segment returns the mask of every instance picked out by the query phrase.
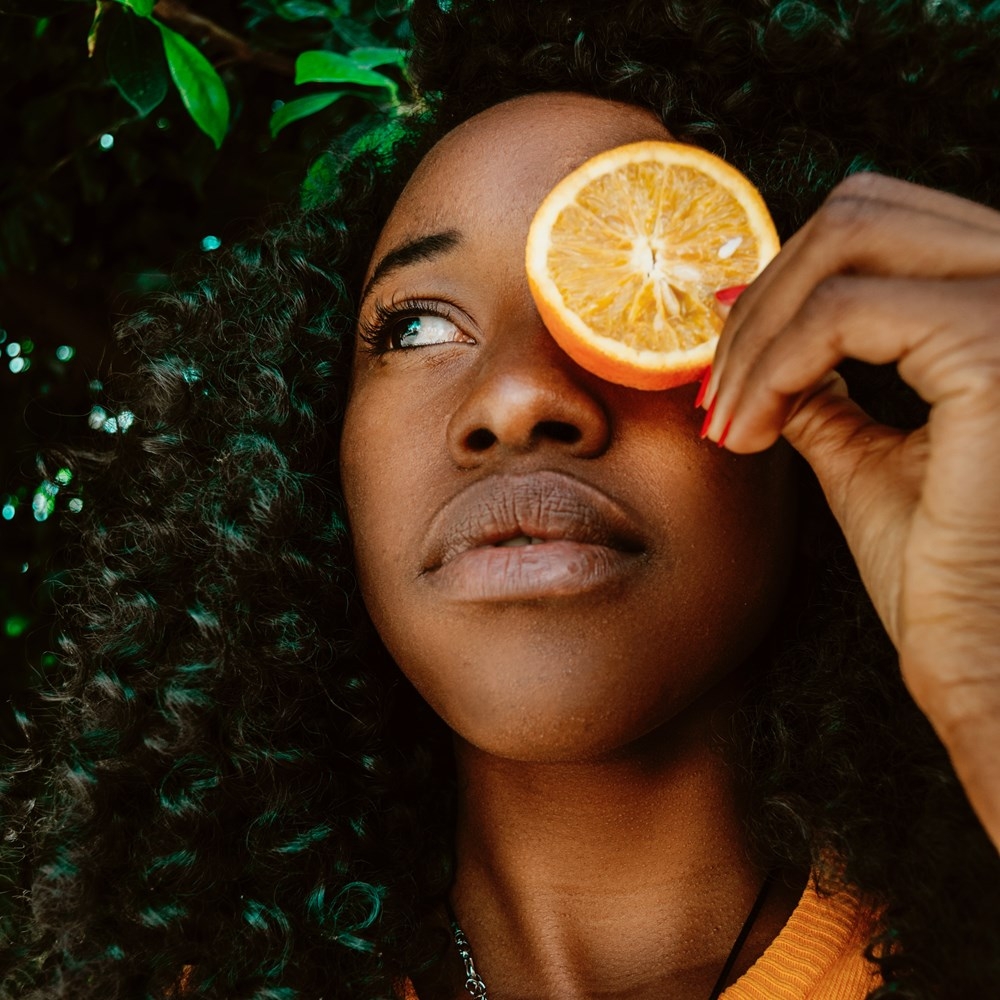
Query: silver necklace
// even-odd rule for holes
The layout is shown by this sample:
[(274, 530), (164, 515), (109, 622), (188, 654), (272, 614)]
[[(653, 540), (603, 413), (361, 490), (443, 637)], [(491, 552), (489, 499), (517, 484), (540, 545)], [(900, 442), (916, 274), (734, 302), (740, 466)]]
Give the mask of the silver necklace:
[[(775, 877), (774, 871), (768, 873), (748, 914), (728, 954), (722, 969), (708, 1000), (718, 1000), (722, 992), (734, 964), (762, 908)], [(486, 985), (476, 970), (468, 940), (458, 923), (449, 905), (448, 914), (456, 947), (465, 969), (465, 989), (476, 1000), (488, 1000)]]
[(459, 955), (464, 965), (466, 977), (465, 988), (475, 1000), (487, 1000), (486, 985), (476, 971), (473, 960), (468, 940), (455, 919), (449, 908), (449, 914), (451, 918), (451, 926), (454, 938)]

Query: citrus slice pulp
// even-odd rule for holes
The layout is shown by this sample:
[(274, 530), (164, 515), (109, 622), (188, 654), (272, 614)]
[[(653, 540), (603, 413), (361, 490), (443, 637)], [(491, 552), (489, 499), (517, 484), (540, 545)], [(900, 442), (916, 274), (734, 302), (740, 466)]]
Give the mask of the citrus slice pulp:
[(590, 159), (558, 183), (538, 207), (529, 231), (525, 258), (529, 285), (544, 323), (559, 345), (578, 363), (606, 380), (641, 389), (664, 389), (697, 380), (711, 363), (724, 319), (714, 293), (751, 282), (777, 253), (780, 242), (765, 204), (753, 184), (732, 166), (705, 150), (686, 144), (646, 141), (610, 149)]

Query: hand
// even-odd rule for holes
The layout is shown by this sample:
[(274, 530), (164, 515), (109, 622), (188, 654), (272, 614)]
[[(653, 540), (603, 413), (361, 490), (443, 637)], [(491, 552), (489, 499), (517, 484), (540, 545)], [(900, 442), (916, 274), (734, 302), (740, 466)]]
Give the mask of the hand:
[[(972, 804), (996, 845), (1000, 846), (1000, 502), (1000, 212), (951, 195), (877, 175), (861, 173), (840, 184), (814, 216), (740, 298), (727, 321), (702, 405), (713, 407), (707, 436), (737, 453), (766, 449), (782, 434), (811, 464), (850, 546), (868, 591), (899, 653), (903, 680), (947, 747)], [(834, 366), (846, 357), (877, 363), (897, 362), (900, 376), (932, 406), (927, 424), (907, 434), (875, 422), (849, 399)]]

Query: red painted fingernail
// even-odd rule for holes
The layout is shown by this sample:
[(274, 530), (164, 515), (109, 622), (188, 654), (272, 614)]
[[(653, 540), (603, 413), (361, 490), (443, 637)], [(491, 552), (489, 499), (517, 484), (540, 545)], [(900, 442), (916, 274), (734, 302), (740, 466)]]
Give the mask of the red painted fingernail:
[(705, 396), (712, 371), (711, 365), (709, 365), (702, 378), (698, 392), (694, 402), (694, 407), (696, 408), (700, 407), (705, 397)]
[(724, 445), (732, 423), (732, 417), (727, 422), (718, 440), (717, 445), (721, 449)]
[(718, 291), (715, 294), (716, 299), (723, 305), (732, 305), (749, 286), (746, 284), (742, 284), (725, 288)]
[(700, 436), (703, 440), (707, 436), (708, 430), (711, 422), (715, 407), (715, 400), (713, 399), (706, 412), (704, 420), (700, 432)]

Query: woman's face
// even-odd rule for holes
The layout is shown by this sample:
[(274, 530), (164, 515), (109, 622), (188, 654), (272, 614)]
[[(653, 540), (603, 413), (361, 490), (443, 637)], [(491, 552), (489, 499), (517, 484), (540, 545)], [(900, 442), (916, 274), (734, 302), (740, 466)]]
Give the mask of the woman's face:
[(368, 272), (342, 446), (342, 475), (363, 597), (382, 639), (404, 673), (453, 730), (484, 751), (522, 760), (573, 760), (621, 749), (676, 716), (742, 662), (765, 633), (782, 595), (789, 556), (793, 504), (788, 455), (783, 447), (755, 457), (733, 456), (700, 439), (693, 387), (650, 393), (607, 383), (574, 364), (550, 338), (532, 302), (523, 267), (528, 225), (543, 196), (568, 172), (598, 152), (630, 141), (671, 138), (655, 117), (633, 107), (574, 94), (540, 94), (497, 105), (453, 130), (421, 162), (380, 235)]

